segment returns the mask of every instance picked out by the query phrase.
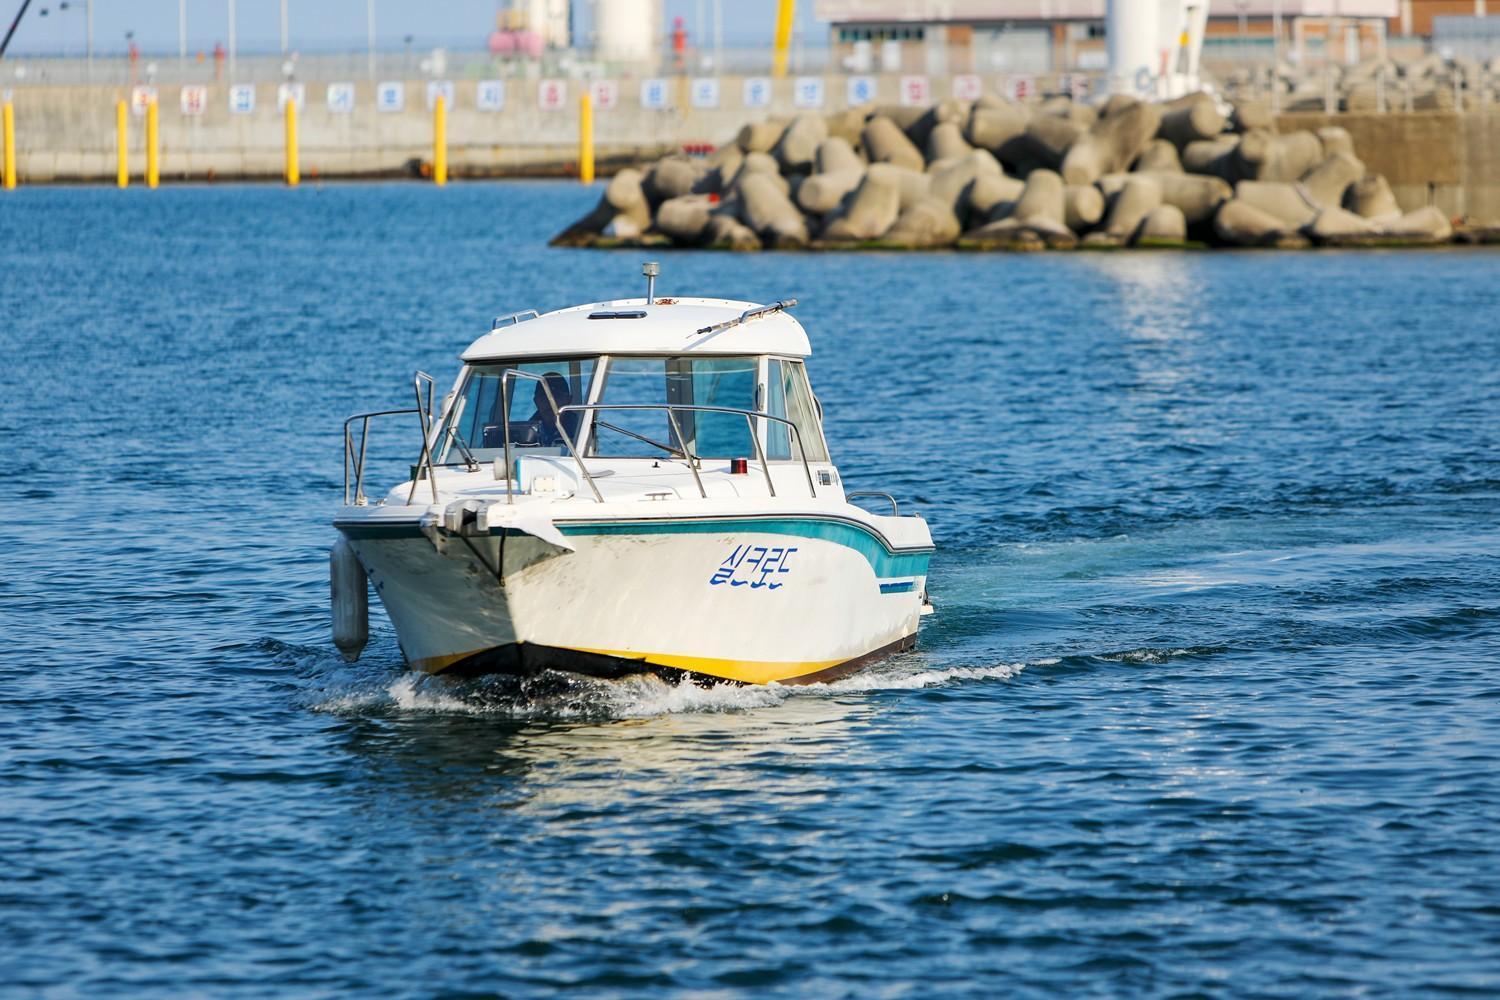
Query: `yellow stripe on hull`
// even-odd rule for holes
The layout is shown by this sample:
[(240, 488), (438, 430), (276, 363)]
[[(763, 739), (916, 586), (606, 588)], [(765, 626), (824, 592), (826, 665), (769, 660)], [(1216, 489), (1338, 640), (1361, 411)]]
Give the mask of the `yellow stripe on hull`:
[[(644, 666), (673, 668), (747, 684), (765, 684), (792, 680), (820, 673), (850, 661), (843, 659), (817, 661), (769, 662), (687, 656), (674, 654), (642, 653), (580, 647), (567, 647), (570, 651), (640, 663)], [(410, 666), (429, 674), (438, 674), (457, 664), (498, 647), (412, 660)]]
[(579, 648), (580, 652), (648, 663), (654, 666), (675, 668), (748, 684), (763, 684), (784, 681), (820, 672), (847, 661), (841, 660), (802, 662), (770, 662), (723, 659), (652, 653), (646, 654), (600, 649)]

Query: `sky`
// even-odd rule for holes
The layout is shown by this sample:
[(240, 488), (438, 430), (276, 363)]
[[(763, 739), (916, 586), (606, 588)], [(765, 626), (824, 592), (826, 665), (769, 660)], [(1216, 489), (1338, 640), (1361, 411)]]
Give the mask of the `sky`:
[[(460, 49), (479, 49), (494, 23), (500, 0), (374, 0), (378, 46), (395, 50), (402, 48), (406, 34), (412, 35), (414, 50), (439, 46)], [(133, 31), (138, 45), (147, 53), (176, 54), (179, 0), (93, 0), (95, 51), (101, 54), (124, 52), (126, 31)], [(292, 49), (311, 52), (364, 49), (366, 38), (366, 0), (287, 0)], [(8, 57), (30, 54), (82, 54), (85, 46), (85, 0), (35, 0), (15, 36)], [(724, 39), (727, 46), (771, 45), (777, 0), (719, 0), (724, 13)], [(238, 50), (243, 53), (279, 51), (280, 0), (235, 0)], [(228, 0), (186, 0), (188, 51), (210, 51), (216, 41), (227, 41)], [(704, 42), (711, 40), (712, 0), (662, 0), (666, 22), (681, 16), (692, 36), (699, 9), (705, 11)], [(799, 0), (797, 18), (807, 44), (821, 44), (827, 32), (811, 20), (812, 0)], [(8, 28), (23, 0), (0, 0), (0, 30)], [(575, 24), (587, 21), (589, 0), (574, 0)]]

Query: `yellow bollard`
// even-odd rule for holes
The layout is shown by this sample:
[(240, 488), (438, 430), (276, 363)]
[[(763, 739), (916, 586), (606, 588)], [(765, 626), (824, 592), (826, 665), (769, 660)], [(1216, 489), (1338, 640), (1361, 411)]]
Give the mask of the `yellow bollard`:
[(593, 126), (593, 112), (591, 94), (585, 91), (580, 100), (579, 172), (580, 182), (587, 184), (593, 183), (595, 175)]
[(147, 151), (146, 182), (149, 189), (157, 189), (159, 182), (159, 114), (157, 101), (153, 98), (147, 106)]
[(295, 99), (288, 98), (284, 110), (285, 126), (285, 183), (290, 187), (297, 187), (300, 182), (297, 125), (297, 108)]
[(789, 52), (794, 23), (795, 9), (795, 0), (779, 0), (775, 31), (775, 38), (773, 58), (773, 77), (783, 77), (787, 74)]
[(436, 96), (434, 107), (434, 141), (433, 164), (433, 180), (436, 185), (441, 186), (447, 183), (447, 120), (445, 96), (441, 94)]
[(121, 189), (127, 188), (129, 183), (128, 148), (128, 116), (127, 103), (122, 100), (117, 102), (116, 113), (117, 137), (117, 186)]
[(0, 119), (4, 119), (0, 129), (3, 133), (3, 187), (7, 190), (13, 190), (17, 187), (15, 142), (14, 131), (14, 115), (12, 103), (7, 100), (0, 109)]

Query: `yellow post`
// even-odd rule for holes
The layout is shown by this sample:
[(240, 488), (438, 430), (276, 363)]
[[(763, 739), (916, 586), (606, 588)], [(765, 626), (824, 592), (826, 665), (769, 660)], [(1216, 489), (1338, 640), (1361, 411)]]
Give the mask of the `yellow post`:
[(779, 0), (776, 24), (773, 66), (773, 76), (784, 77), (787, 73), (788, 59), (795, 14), (795, 0)]
[(147, 154), (146, 181), (148, 188), (153, 189), (157, 188), (159, 183), (159, 117), (157, 101), (153, 98), (149, 103), (147, 109)]
[(285, 183), (290, 187), (297, 187), (300, 182), (297, 124), (297, 107), (295, 99), (289, 97), (286, 103), (284, 112), (285, 126)]
[(447, 140), (446, 103), (444, 95), (437, 94), (434, 106), (434, 133), (433, 178), (434, 183), (439, 186), (445, 185), (447, 181)]
[(128, 148), (128, 111), (126, 102), (122, 100), (117, 102), (116, 113), (117, 137), (117, 186), (121, 189), (127, 188), (129, 183)]
[(591, 95), (586, 89), (580, 100), (579, 170), (580, 182), (587, 184), (593, 183), (595, 175), (593, 128), (593, 112)]
[(7, 100), (0, 109), (0, 119), (4, 119), (0, 129), (3, 133), (3, 187), (7, 190), (14, 190), (17, 184), (16, 173), (16, 159), (14, 129), (14, 116), (12, 103)]

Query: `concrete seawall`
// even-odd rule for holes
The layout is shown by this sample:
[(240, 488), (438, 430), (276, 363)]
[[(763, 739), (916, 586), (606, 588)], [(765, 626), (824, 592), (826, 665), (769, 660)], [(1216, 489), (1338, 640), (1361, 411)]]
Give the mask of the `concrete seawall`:
[[(1347, 129), (1372, 170), (1386, 175), (1403, 210), (1435, 205), (1447, 214), (1500, 223), (1500, 107), (1468, 112), (1282, 114), (1276, 123), (1283, 132), (1335, 124)], [(569, 81), (548, 108), (541, 92), (547, 81), (508, 79), (501, 108), (481, 111), (476, 81), (455, 81), (449, 116), (449, 171), (454, 176), (564, 176), (576, 173), (580, 81)], [(352, 110), (332, 110), (327, 82), (306, 82), (298, 117), (303, 177), (385, 177), (418, 175), (432, 156), (432, 123), (425, 80), (406, 81), (401, 111), (376, 110), (376, 83), (354, 82)], [(667, 79), (664, 109), (642, 107), (640, 80), (616, 80), (617, 102), (596, 112), (596, 153), (601, 173), (690, 146), (714, 146), (729, 141), (744, 122), (796, 113), (798, 80), (759, 81), (768, 88), (765, 106), (748, 108), (743, 97), (755, 78), (723, 77), (716, 107), (695, 107), (688, 78)], [(260, 84), (250, 113), (230, 113), (227, 85), (208, 85), (200, 114), (183, 114), (179, 87), (159, 87), (162, 181), (218, 179), (279, 179), (284, 164), (284, 130), (275, 85)], [(18, 170), (21, 184), (113, 182), (116, 169), (115, 104), (131, 98), (131, 88), (112, 86), (21, 87), (14, 91)], [(130, 175), (140, 178), (145, 168), (145, 120), (130, 116)], [(902, 104), (899, 78), (869, 77), (871, 104)], [(823, 86), (821, 111), (833, 112), (846, 106), (846, 78), (828, 77)], [(933, 98), (952, 92), (955, 80), (935, 76), (926, 83)]]

